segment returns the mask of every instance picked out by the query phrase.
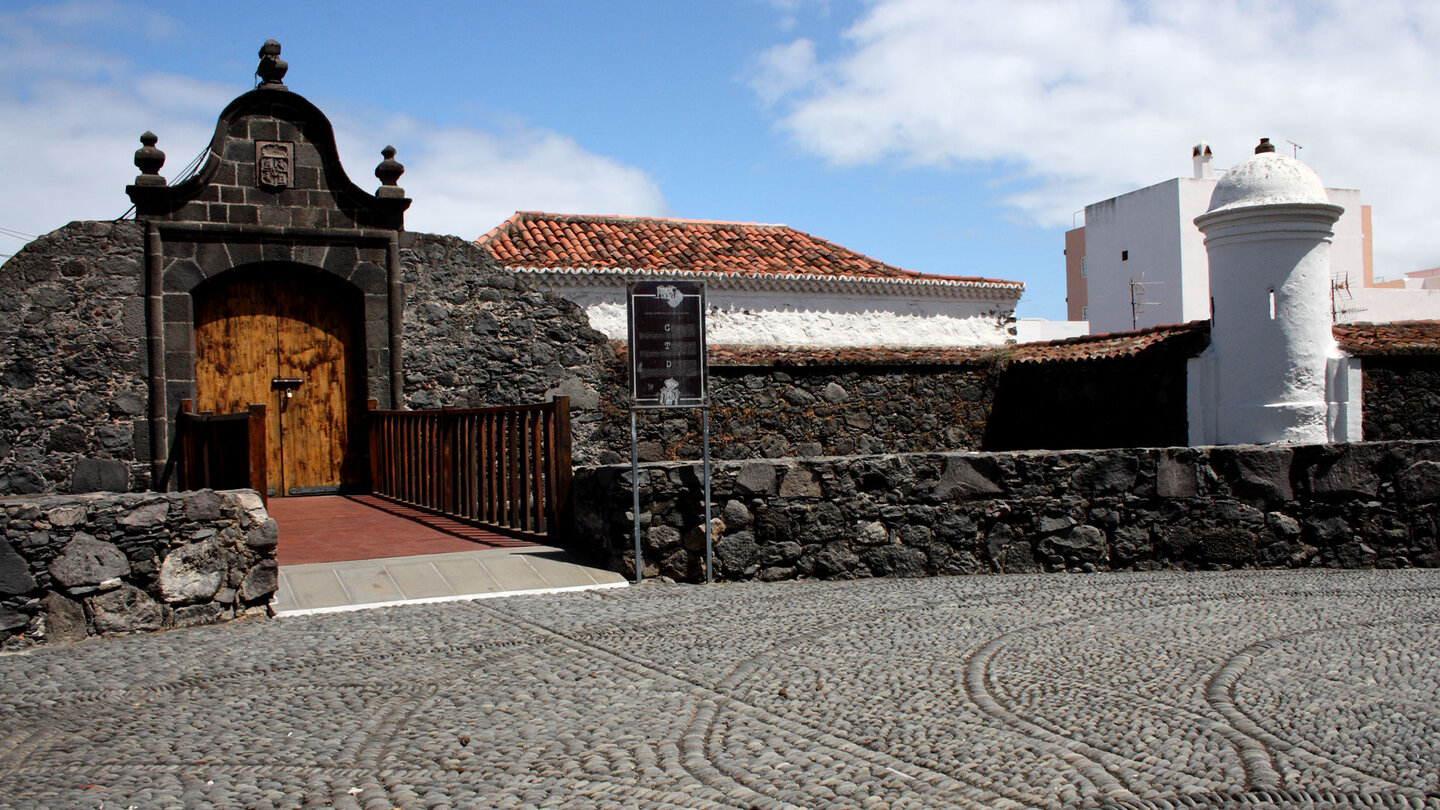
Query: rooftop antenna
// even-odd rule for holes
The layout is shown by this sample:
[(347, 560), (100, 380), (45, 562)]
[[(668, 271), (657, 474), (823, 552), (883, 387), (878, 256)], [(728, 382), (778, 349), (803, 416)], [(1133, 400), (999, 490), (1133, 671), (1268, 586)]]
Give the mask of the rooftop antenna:
[(1304, 147), (1288, 139), (1286, 139), (1288, 143), (1292, 146), (1292, 156), (1298, 159), (1298, 150)]
[(1132, 317), (1132, 329), (1138, 329), (1138, 317), (1144, 310), (1144, 306), (1158, 306), (1160, 302), (1143, 300), (1146, 294), (1146, 284), (1164, 286), (1164, 282), (1146, 282), (1142, 273), (1139, 278), (1132, 277), (1129, 282)]
[(1354, 297), (1351, 291), (1351, 280), (1348, 270), (1343, 277), (1343, 281), (1337, 278), (1331, 278), (1331, 296), (1332, 322), (1341, 323), (1343, 317), (1366, 311), (1366, 307), (1343, 303), (1346, 301), (1353, 301)]

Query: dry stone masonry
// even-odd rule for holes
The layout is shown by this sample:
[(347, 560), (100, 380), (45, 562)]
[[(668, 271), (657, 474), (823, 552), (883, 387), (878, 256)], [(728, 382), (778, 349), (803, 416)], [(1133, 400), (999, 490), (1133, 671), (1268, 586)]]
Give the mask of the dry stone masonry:
[(601, 359), (611, 353), (600, 333), (590, 328), (578, 305), (552, 294), (535, 291), (528, 280), (497, 265), (487, 253), (460, 238), (410, 233), (403, 238), (401, 254), (406, 297), (403, 341), (405, 406), (414, 409), (511, 405), (547, 401), (556, 396), (570, 396), (577, 459), (594, 460), (591, 437), (600, 418)]
[(0, 493), (123, 491), (148, 484), (145, 370), (148, 366), (142, 344), (145, 325), (141, 294), (142, 229), (135, 222), (75, 222), (33, 241), (0, 268), (0, 351)]
[(87, 638), (216, 623), (243, 616), (263, 615), (277, 583), (275, 552), (279, 532), (255, 491), (199, 491), (178, 493), (110, 494), (2, 498), (0, 502), (0, 624), (5, 649), (78, 641)]
[(1419, 439), (1440, 437), (1440, 356), (1430, 355), (1367, 357), (1363, 361), (1364, 435), (1371, 440)]
[[(941, 453), (736, 461), (715, 464), (713, 476), (715, 575), (726, 580), (849, 579), (858, 577), (1056, 571), (1264, 568), (1388, 568), (1440, 566), (1440, 441), (1308, 446), (1142, 449), (1085, 452)], [(698, 464), (672, 462), (641, 468), (641, 519), (647, 576), (703, 580), (703, 528)], [(579, 469), (575, 482), (578, 527), (604, 551), (612, 569), (633, 575), (629, 465)]]
[[(834, 366), (793, 368), (711, 366), (709, 381), (711, 396), (711, 453), (718, 459), (773, 458), (981, 448), (994, 392), (993, 364), (981, 359), (969, 364), (944, 367)], [(702, 429), (698, 410), (640, 413), (640, 458), (645, 461), (700, 458)], [(624, 393), (619, 391), (604, 404), (604, 426), (595, 438), (602, 445), (599, 460), (614, 463), (628, 458), (630, 438)], [(611, 367), (611, 378), (622, 388), (625, 383), (624, 369)]]

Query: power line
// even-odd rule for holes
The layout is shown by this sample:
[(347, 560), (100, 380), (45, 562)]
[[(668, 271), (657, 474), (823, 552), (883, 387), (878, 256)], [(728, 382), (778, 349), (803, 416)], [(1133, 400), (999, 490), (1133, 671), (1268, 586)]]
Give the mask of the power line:
[(170, 185), (177, 185), (189, 179), (202, 165), (205, 157), (209, 154), (211, 146), (207, 145), (185, 167)]
[(37, 238), (36, 235), (22, 232), (6, 228), (0, 227), (0, 234), (13, 237), (13, 238), (26, 239), (28, 240)]

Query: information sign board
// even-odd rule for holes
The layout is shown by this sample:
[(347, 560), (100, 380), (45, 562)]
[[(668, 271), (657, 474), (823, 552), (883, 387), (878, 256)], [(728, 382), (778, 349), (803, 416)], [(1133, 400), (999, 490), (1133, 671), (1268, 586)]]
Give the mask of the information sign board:
[(642, 281), (628, 284), (627, 297), (631, 393), (633, 406), (639, 408), (704, 407), (708, 404), (705, 331), (705, 300), (703, 283), (691, 281)]

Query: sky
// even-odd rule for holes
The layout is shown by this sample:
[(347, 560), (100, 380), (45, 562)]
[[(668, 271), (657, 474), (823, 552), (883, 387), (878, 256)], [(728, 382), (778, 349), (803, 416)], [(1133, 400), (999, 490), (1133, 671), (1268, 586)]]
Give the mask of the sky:
[(1019, 316), (1064, 319), (1063, 233), (1083, 221), (1084, 205), (1191, 172), (1190, 149), (1200, 139), (1211, 143), (1219, 170), (1241, 161), (1264, 136), (1312, 166), (1329, 187), (1359, 188), (1373, 209), (1376, 275), (1391, 278), (1440, 264), (1440, 47), (1440, 3), (1402, 0), (1162, 0), (640, 0), (242, 3), (0, 0), (0, 256), (74, 219), (113, 219), (126, 213), (139, 134), (152, 129), (168, 159), (161, 174), (173, 179), (207, 146), (221, 108), (253, 85), (257, 51), (267, 37), (279, 40), (290, 69), (284, 82), (330, 116), (348, 175), (368, 189), (383, 146), (395, 145), (411, 199), (406, 228), (477, 238), (518, 210), (783, 223), (911, 271), (1024, 281)]

